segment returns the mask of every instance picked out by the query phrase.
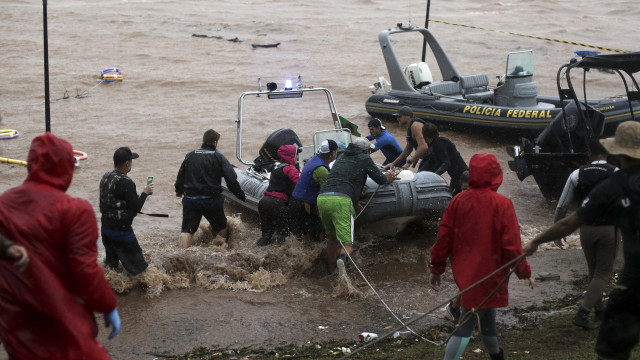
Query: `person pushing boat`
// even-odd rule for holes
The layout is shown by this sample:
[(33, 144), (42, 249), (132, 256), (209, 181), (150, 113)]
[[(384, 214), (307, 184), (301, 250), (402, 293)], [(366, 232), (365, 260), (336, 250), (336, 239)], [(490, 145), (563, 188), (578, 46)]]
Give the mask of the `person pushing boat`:
[[(407, 126), (407, 133), (406, 137), (407, 143), (401, 154), (392, 162), (384, 166), (385, 169), (389, 169), (395, 167), (399, 167), (399, 163), (406, 160), (406, 163), (401, 167), (406, 170), (409, 166), (416, 167), (418, 161), (427, 155), (428, 149), (428, 145), (422, 134), (422, 128), (424, 124), (424, 120), (414, 117), (413, 110), (407, 106), (403, 106), (397, 114), (398, 123), (402, 126)], [(412, 153), (414, 154), (409, 158)]]

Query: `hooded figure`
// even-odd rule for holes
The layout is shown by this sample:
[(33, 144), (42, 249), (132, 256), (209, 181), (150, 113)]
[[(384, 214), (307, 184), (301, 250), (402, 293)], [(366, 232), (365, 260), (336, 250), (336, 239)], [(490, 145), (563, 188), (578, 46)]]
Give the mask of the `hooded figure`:
[[(496, 192), (503, 180), (502, 171), (494, 155), (488, 154), (475, 154), (470, 161), (469, 180), (469, 190), (454, 197), (446, 209), (440, 224), (438, 241), (431, 249), (430, 269), (432, 273), (442, 274), (446, 267), (446, 261), (450, 255), (454, 278), (460, 289), (464, 290), (505, 263), (522, 254), (521, 240), (519, 226), (513, 205), (510, 199)], [(476, 308), (506, 275), (506, 271), (497, 275), (462, 295), (462, 306), (467, 309)], [(508, 307), (508, 288), (505, 283), (482, 307)], [(531, 275), (529, 266), (525, 258), (515, 271), (519, 279), (528, 279)]]
[[(22, 185), (8, 190), (0, 196), (0, 233), (26, 248), (32, 260), (23, 272), (16, 272), (9, 262), (0, 261), (0, 336), (10, 359), (110, 359), (108, 352), (96, 338), (98, 330), (93, 312), (117, 315), (115, 297), (97, 261), (97, 247), (98, 231), (95, 213), (88, 201), (71, 197), (65, 193), (72, 180), (74, 164), (73, 150), (68, 142), (49, 133), (33, 139), (28, 156), (28, 176)], [(118, 316), (112, 335), (116, 335), (120, 320)]]
[[(460, 193), (452, 199), (445, 211), (440, 224), (438, 240), (430, 250), (430, 284), (435, 290), (439, 290), (441, 274), (445, 271), (447, 260), (451, 256), (451, 265), (454, 279), (461, 290), (465, 290), (475, 283), (523, 253), (518, 222), (513, 205), (510, 199), (496, 192), (502, 181), (502, 171), (494, 155), (488, 154), (476, 154), (470, 159), (469, 180), (469, 189)], [(454, 333), (447, 345), (445, 358), (455, 358), (448, 355), (462, 354), (473, 331), (477, 319), (474, 315), (467, 321), (465, 315), (472, 309), (479, 309), (482, 337), (492, 359), (502, 359), (502, 351), (499, 347), (495, 322), (496, 308), (508, 306), (508, 281), (500, 284), (510, 272), (506, 269), (499, 272), (462, 295), (461, 327)], [(529, 279), (532, 288), (531, 271), (526, 259), (522, 258), (521, 262), (512, 264), (519, 279)]]
[(261, 225), (262, 235), (257, 242), (257, 246), (264, 246), (270, 244), (273, 233), (277, 230), (280, 234), (278, 242), (282, 243), (289, 232), (289, 217), (287, 205), (300, 175), (298, 168), (295, 165), (297, 161), (298, 148), (294, 145), (284, 145), (279, 147), (277, 154), (281, 163), (271, 172), (269, 184), (262, 199), (258, 202), (258, 208)]

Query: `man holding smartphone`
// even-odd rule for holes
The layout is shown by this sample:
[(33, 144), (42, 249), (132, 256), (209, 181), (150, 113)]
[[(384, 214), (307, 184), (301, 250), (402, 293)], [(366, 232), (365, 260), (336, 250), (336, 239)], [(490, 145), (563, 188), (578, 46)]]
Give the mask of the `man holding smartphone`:
[(113, 269), (117, 269), (119, 262), (131, 275), (137, 275), (147, 269), (148, 265), (144, 258), (143, 254), (132, 228), (132, 221), (142, 208), (148, 195), (153, 194), (153, 177), (147, 178), (147, 184), (142, 193), (138, 196), (135, 184), (127, 175), (132, 170), (132, 161), (140, 156), (132, 151), (127, 147), (121, 147), (113, 154), (114, 170), (105, 173), (100, 183), (100, 193), (101, 231), (102, 241), (106, 251), (105, 265)]

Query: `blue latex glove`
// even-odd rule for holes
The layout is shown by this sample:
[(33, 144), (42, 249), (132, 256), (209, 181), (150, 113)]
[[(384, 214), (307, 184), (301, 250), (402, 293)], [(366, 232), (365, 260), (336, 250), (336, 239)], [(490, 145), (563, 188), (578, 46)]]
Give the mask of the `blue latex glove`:
[(105, 327), (113, 326), (113, 329), (110, 334), (108, 338), (110, 340), (112, 339), (119, 333), (121, 325), (121, 321), (116, 307), (112, 312), (104, 314), (105, 323)]

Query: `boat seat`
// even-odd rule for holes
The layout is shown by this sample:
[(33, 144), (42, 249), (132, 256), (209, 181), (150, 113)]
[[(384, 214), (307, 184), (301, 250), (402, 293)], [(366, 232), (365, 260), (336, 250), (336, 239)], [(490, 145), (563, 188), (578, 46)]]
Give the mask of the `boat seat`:
[(476, 74), (478, 75), (462, 76), (460, 79), (460, 83), (463, 90), (465, 94), (469, 94), (483, 92), (488, 91), (489, 79), (487, 74)]
[(460, 83), (451, 81), (443, 81), (424, 86), (422, 89), (433, 94), (440, 95), (459, 95), (463, 92), (460, 87)]

